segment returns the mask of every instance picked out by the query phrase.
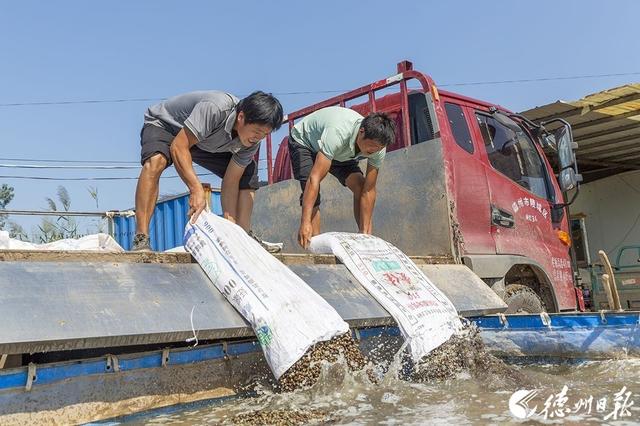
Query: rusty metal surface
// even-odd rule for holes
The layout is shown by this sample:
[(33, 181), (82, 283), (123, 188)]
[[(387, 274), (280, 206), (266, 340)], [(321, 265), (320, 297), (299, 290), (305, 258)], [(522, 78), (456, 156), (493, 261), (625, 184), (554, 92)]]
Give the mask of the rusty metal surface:
[[(378, 176), (377, 197), (374, 214), (374, 234), (392, 243), (409, 255), (445, 257), (453, 258), (448, 199), (446, 191), (442, 150), (440, 139), (434, 139), (427, 142), (388, 153)], [(257, 191), (252, 227), (265, 240), (284, 243), (286, 252), (299, 253), (303, 251), (296, 242), (301, 210), (299, 203), (300, 187), (296, 180), (288, 180), (264, 187)], [(341, 185), (333, 176), (327, 176), (320, 187), (323, 203), (321, 207), (322, 232), (333, 231), (357, 232), (353, 211), (352, 193)]]

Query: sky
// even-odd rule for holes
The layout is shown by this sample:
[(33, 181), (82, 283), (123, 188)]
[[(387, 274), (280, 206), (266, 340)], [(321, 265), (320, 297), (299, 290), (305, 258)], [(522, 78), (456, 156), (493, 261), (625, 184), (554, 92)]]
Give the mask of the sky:
[[(640, 2), (634, 0), (582, 1), (405, 1), (349, 0), (298, 1), (103, 1), (0, 1), (0, 165), (58, 165), (91, 166), (97, 163), (137, 167), (140, 155), (139, 134), (145, 109), (157, 100), (193, 90), (216, 89), (230, 92), (240, 97), (258, 89), (274, 93), (288, 112), (334, 95), (322, 92), (348, 90), (396, 74), (396, 63), (405, 59), (412, 61), (415, 69), (430, 75), (440, 87), (520, 111), (560, 100), (574, 100), (594, 92), (640, 80), (640, 56), (637, 52), (637, 33)], [(94, 181), (19, 180), (14, 177), (39, 176), (54, 178), (112, 177), (137, 177), (138, 169), (116, 170), (37, 170), (0, 167), (0, 181), (15, 188), (15, 198), (6, 208), (18, 210), (47, 210), (46, 196), (54, 198), (58, 185), (64, 185), (70, 194), (72, 210), (89, 211), (133, 208), (136, 180)], [(462, 84), (515, 80), (634, 73), (630, 75), (499, 84)], [(186, 192), (186, 188), (179, 178), (164, 178), (159, 191), (164, 195)], [(16, 216), (11, 218), (31, 231), (40, 219)], [(15, 104), (93, 101), (123, 101), (117, 102), (28, 105)], [(89, 187), (98, 189), (98, 206), (89, 193)], [(76, 163), (54, 163), (35, 160), (72, 160)], [(217, 177), (204, 177), (203, 181), (219, 185)], [(176, 176), (175, 169), (168, 169), (165, 176)]]

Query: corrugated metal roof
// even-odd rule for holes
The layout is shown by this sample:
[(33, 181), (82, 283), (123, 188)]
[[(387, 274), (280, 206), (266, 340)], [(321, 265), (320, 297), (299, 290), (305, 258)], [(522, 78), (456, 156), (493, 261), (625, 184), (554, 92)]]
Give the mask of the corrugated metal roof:
[(589, 95), (579, 100), (570, 102), (559, 101), (522, 112), (525, 117), (537, 122), (545, 121), (555, 118), (562, 118), (568, 121), (572, 126), (574, 138), (578, 145), (577, 155), (580, 169), (586, 181), (591, 181), (628, 170), (640, 170), (640, 83), (622, 86)]

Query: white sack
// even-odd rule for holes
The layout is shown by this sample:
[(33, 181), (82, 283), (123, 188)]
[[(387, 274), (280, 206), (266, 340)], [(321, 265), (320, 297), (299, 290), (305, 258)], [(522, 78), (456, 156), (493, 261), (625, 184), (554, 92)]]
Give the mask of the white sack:
[(401, 331), (410, 348), (412, 359), (416, 362), (446, 341), (458, 330), (462, 327), (455, 308), (448, 298), (442, 293), (406, 255), (390, 243), (371, 235), (335, 232), (328, 232), (312, 238), (310, 248), (313, 253), (322, 254), (332, 253), (339, 258), (354, 276), (377, 301), (385, 308), (398, 324)]
[(10, 238), (7, 231), (0, 231), (0, 249), (21, 250), (69, 251), (89, 251), (112, 252), (123, 252), (124, 250), (112, 237), (107, 234), (101, 233), (89, 235), (76, 239), (64, 239), (49, 243), (41, 244), (32, 243)]
[(261, 345), (267, 361), (277, 380), (315, 343), (328, 340), (349, 331), (348, 325), (328, 303), (287, 267), (269, 253), (240, 227), (209, 212), (202, 212), (194, 225), (187, 223), (184, 240), (186, 250), (192, 254), (217, 288), (251, 325)]

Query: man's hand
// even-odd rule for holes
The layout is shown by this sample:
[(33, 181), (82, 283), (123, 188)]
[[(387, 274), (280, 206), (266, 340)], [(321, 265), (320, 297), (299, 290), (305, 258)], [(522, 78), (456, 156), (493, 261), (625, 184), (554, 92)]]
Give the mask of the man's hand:
[(313, 231), (311, 222), (302, 222), (299, 231), (298, 242), (304, 249), (308, 249), (312, 235)]
[(190, 208), (188, 212), (187, 216), (190, 217), (190, 223), (194, 224), (201, 212), (205, 209), (206, 205), (206, 199), (204, 190), (200, 186), (200, 189), (196, 189), (191, 191), (189, 200), (189, 204)]

